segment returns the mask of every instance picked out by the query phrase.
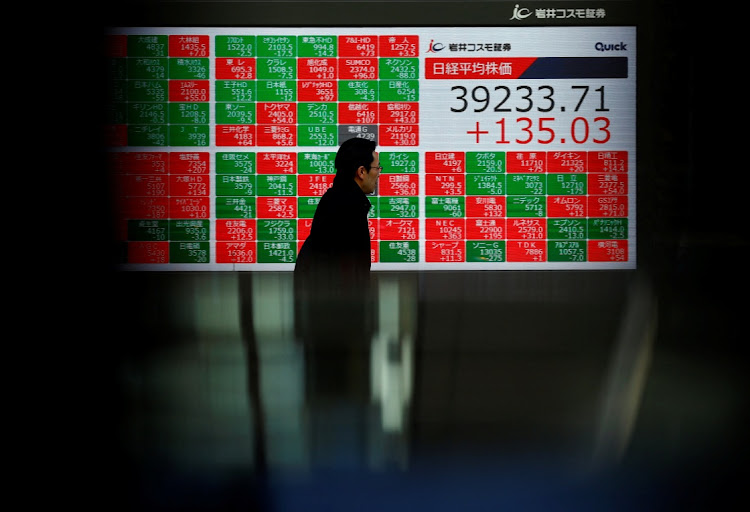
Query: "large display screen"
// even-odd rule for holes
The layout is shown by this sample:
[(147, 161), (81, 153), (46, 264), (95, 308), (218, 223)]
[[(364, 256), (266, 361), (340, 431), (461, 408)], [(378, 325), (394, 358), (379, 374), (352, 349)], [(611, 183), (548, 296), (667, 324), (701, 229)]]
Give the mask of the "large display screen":
[(298, 250), (308, 234), (318, 200), (332, 183), (337, 145), (354, 136), (376, 140), (383, 169), (371, 200), (370, 223), (372, 270), (632, 269), (636, 264), (636, 27), (378, 27), (251, 28), (123, 27), (110, 31), (107, 44), (108, 86), (106, 141), (121, 268), (144, 270), (293, 270)]

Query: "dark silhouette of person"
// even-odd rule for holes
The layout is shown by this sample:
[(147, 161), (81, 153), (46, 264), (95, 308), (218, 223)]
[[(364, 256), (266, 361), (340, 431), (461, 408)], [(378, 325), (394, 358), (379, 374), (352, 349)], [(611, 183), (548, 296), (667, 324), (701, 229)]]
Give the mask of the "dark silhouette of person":
[(306, 402), (309, 409), (310, 434), (316, 463), (336, 467), (363, 467), (365, 462), (368, 405), (370, 400), (370, 348), (376, 316), (370, 272), (371, 254), (368, 214), (372, 206), (367, 195), (375, 190), (381, 169), (375, 142), (361, 138), (352, 138), (341, 144), (335, 159), (336, 175), (332, 185), (321, 198), (314, 215), (310, 233), (299, 252), (294, 273), (295, 311), (295, 334), (304, 349)]
[(351, 138), (341, 144), (334, 161), (336, 172), (332, 185), (321, 198), (314, 215), (310, 233), (299, 251), (294, 272), (295, 298), (295, 318), (298, 337), (307, 338), (323, 335), (329, 338), (346, 338), (347, 332), (368, 331), (371, 302), (371, 284), (370, 280), (371, 254), (368, 214), (372, 206), (367, 195), (375, 191), (381, 168), (375, 142), (362, 138)]

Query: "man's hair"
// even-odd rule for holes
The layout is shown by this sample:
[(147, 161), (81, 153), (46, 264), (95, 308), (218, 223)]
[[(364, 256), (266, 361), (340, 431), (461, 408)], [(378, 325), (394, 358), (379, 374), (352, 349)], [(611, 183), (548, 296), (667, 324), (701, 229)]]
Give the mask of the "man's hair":
[(373, 154), (376, 148), (376, 142), (362, 138), (355, 137), (347, 140), (341, 144), (335, 158), (334, 165), (337, 171), (335, 176), (347, 179), (354, 179), (355, 174), (357, 169), (362, 166), (369, 168), (374, 159)]

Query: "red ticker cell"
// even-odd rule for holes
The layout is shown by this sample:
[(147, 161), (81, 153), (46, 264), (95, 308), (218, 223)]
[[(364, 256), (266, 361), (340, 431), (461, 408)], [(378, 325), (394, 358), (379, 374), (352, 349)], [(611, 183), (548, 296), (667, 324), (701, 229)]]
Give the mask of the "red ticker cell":
[(545, 241), (541, 240), (526, 240), (522, 241), (515, 240), (507, 242), (507, 262), (543, 262), (547, 260), (547, 245)]
[(257, 197), (257, 217), (260, 219), (293, 219), (297, 217), (297, 203), (295, 197)]
[(338, 63), (336, 58), (328, 58), (313, 57), (309, 58), (299, 58), (297, 61), (297, 78), (300, 80), (334, 80), (338, 78)]
[(252, 125), (216, 125), (216, 145), (221, 146), (248, 147), (256, 145), (256, 126)]
[(465, 194), (465, 175), (445, 174), (429, 174), (425, 176), (425, 194), (431, 196), (461, 196)]
[(546, 158), (547, 154), (544, 152), (507, 152), (506, 159), (506, 169), (508, 173), (542, 173), (546, 172)]
[(509, 240), (543, 240), (547, 238), (547, 223), (546, 219), (532, 218), (511, 218), (507, 220), (507, 236)]
[(216, 219), (216, 241), (251, 241), (256, 240), (256, 219)]
[(549, 152), (547, 155), (547, 172), (559, 172), (584, 173), (588, 171), (587, 159), (588, 153), (584, 151), (564, 151), (560, 152)]
[(588, 198), (589, 213), (591, 217), (627, 217), (628, 213), (628, 196), (596, 196)]
[(466, 201), (466, 217), (471, 218), (501, 218), (506, 216), (506, 197), (502, 196), (467, 196)]
[(169, 260), (169, 242), (127, 242), (127, 262), (135, 264), (166, 264)]
[(174, 219), (208, 219), (210, 215), (210, 197), (171, 197), (169, 201), (169, 218)]
[(627, 240), (588, 240), (588, 260), (599, 262), (621, 262), (628, 261), (628, 244)]
[(297, 176), (298, 196), (322, 196), (333, 183), (334, 175), (317, 175), (301, 174)]
[(380, 240), (418, 240), (419, 228), (419, 223), (418, 219), (380, 219)]
[(168, 172), (169, 154), (166, 152), (129, 152), (124, 154), (123, 171), (127, 173), (143, 174), (145, 173), (164, 174)]
[(257, 243), (253, 241), (229, 242), (218, 241), (216, 244), (216, 259), (217, 263), (257, 263), (257, 258), (256, 254), (257, 250)]
[(369, 218), (368, 221), (368, 226), (371, 240), (375, 240), (379, 239), (379, 225), (377, 221), (377, 219)]
[(259, 146), (280, 147), (289, 147), (296, 146), (297, 142), (297, 132), (296, 125), (259, 125), (257, 135)]
[(399, 125), (395, 124), (391, 125), (385, 124), (379, 125), (379, 140), (378, 144), (381, 146), (417, 146), (419, 143), (419, 125)]
[(374, 124), (378, 122), (378, 104), (374, 102), (341, 102), (338, 109), (339, 123), (344, 124)]
[(169, 35), (169, 55), (172, 57), (209, 57), (209, 35)]
[(257, 155), (257, 170), (258, 174), (293, 174), (297, 172), (297, 154), (293, 152), (259, 152)]
[(379, 188), (378, 192), (380, 196), (417, 196), (419, 191), (418, 182), (419, 184), (418, 175), (414, 174), (381, 174), (378, 185)]
[(338, 39), (338, 57), (376, 57), (378, 49), (377, 44), (379, 39), (374, 35), (340, 35)]
[(169, 176), (169, 192), (171, 196), (196, 197), (207, 197), (210, 193), (210, 178), (206, 175), (188, 175), (173, 174)]
[(506, 237), (506, 220), (503, 218), (466, 218), (466, 238), (469, 240), (504, 240)]
[(384, 57), (417, 57), (419, 54), (419, 36), (415, 35), (388, 35), (384, 36), (379, 36), (379, 56)]
[(209, 80), (169, 80), (169, 101), (176, 102), (205, 102), (209, 101)]
[(465, 153), (452, 151), (444, 152), (428, 152), (425, 152), (425, 173), (461, 173), (465, 172)]
[(426, 237), (427, 240), (463, 240), (466, 238), (465, 219), (425, 219)]
[(266, 102), (257, 104), (257, 124), (293, 124), (297, 122), (297, 104), (288, 102)]
[(309, 236), (312, 224), (312, 219), (300, 218), (302, 219), (298, 219), (297, 236), (300, 241), (303, 241)]
[(426, 262), (445, 263), (465, 262), (465, 241), (433, 241), (427, 240), (425, 245), (426, 249), (426, 253), (425, 258)]
[(570, 218), (582, 217), (586, 217), (587, 213), (587, 198), (584, 196), (547, 196), (547, 213), (548, 217)]
[(590, 172), (619, 172), (626, 173), (628, 170), (628, 151), (591, 151), (588, 159)]
[(209, 174), (209, 165), (210, 157), (208, 152), (171, 152), (169, 155), (169, 169), (170, 173), (189, 174)]
[(234, 58), (216, 58), (215, 68), (216, 70), (216, 79), (222, 80), (252, 80), (256, 79), (256, 58)]
[(418, 124), (419, 120), (419, 104), (416, 102), (385, 102), (380, 103), (379, 114), (380, 122), (386, 124)]
[(339, 60), (339, 80), (376, 80), (378, 77), (378, 62), (377, 58), (343, 58)]
[(337, 81), (333, 80), (301, 80), (297, 82), (298, 101), (317, 102), (332, 102), (336, 101), (338, 96)]
[(627, 194), (628, 188), (628, 175), (619, 173), (589, 173), (588, 178), (588, 191), (590, 195), (623, 195)]

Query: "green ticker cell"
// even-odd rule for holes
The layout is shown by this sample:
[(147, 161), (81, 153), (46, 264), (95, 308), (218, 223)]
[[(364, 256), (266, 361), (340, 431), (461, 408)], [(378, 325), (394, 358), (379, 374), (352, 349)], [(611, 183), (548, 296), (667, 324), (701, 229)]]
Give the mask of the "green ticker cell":
[(588, 227), (589, 239), (599, 240), (620, 239), (626, 239), (628, 236), (628, 218), (594, 218), (588, 220)]
[(169, 125), (169, 146), (186, 146), (199, 147), (208, 146), (209, 142), (209, 125), (203, 125), (189, 126), (185, 125)]
[(106, 70), (108, 81), (123, 80), (128, 78), (127, 72), (129, 59), (125, 58), (109, 58), (106, 62)]
[(313, 197), (298, 197), (298, 218), (313, 218), (318, 204), (320, 200), (320, 197), (317, 196)]
[(202, 242), (210, 240), (210, 221), (206, 219), (174, 219), (169, 221), (169, 239), (172, 241), (194, 241)]
[(112, 103), (105, 106), (106, 118), (106, 123), (114, 125), (115, 124), (126, 124), (128, 119), (128, 110), (129, 104), (125, 103)]
[(378, 101), (378, 82), (374, 80), (342, 80), (338, 82), (338, 89), (339, 101), (344, 102), (371, 101)]
[(169, 226), (167, 220), (149, 219), (142, 219), (138, 220), (127, 220), (127, 239), (130, 241), (167, 241), (169, 238)]
[(427, 196), (425, 199), (426, 207), (425, 209), (427, 218), (461, 218), (465, 217), (465, 197), (461, 196)]
[(379, 79), (385, 79), (408, 80), (419, 80), (419, 71), (418, 58), (389, 58), (379, 58)]
[(217, 124), (255, 124), (256, 116), (256, 103), (225, 102), (217, 102), (215, 108)]
[(379, 261), (389, 263), (414, 263), (419, 261), (419, 241), (381, 241), (379, 244)]
[(252, 35), (217, 35), (215, 38), (215, 53), (217, 57), (255, 57), (256, 36)]
[(474, 241), (468, 240), (466, 243), (466, 262), (481, 262), (485, 263), (504, 262), (506, 253), (506, 241), (502, 240), (486, 241)]
[(335, 125), (337, 121), (337, 104), (324, 102), (300, 102), (298, 105), (298, 121), (300, 125)]
[(508, 195), (544, 195), (546, 192), (546, 175), (542, 174), (509, 174), (507, 177), (507, 185)]
[(257, 223), (257, 239), (260, 241), (271, 241), (292, 242), (297, 239), (297, 219), (259, 219)]
[(419, 157), (417, 152), (395, 152), (385, 151), (379, 153), (381, 166), (383, 166), (382, 174), (397, 173), (413, 173), (415, 174), (419, 172)]
[(273, 196), (280, 197), (295, 196), (297, 192), (297, 179), (295, 175), (257, 175), (257, 196)]
[(298, 174), (327, 174), (332, 175), (336, 173), (334, 163), (336, 153), (332, 151), (328, 152), (299, 152), (297, 159)]
[(209, 105), (206, 103), (180, 102), (169, 102), (169, 123), (174, 124), (207, 124), (209, 121)]
[(298, 57), (333, 57), (337, 56), (337, 37), (332, 35), (326, 35), (304, 36), (298, 36)]
[(128, 100), (128, 82), (125, 80), (114, 80), (109, 82), (109, 88), (107, 92), (108, 95), (107, 100), (111, 103), (124, 102)]
[(295, 80), (297, 76), (296, 59), (292, 58), (259, 58), (257, 61), (257, 80)]
[(257, 247), (257, 259), (258, 263), (293, 263), (296, 259), (296, 243), (293, 241), (289, 242), (258, 242)]
[(466, 152), (466, 173), (485, 173), (496, 174), (505, 172), (505, 168), (506, 152)]
[(210, 259), (210, 253), (209, 242), (177, 241), (179, 242), (170, 242), (169, 247), (169, 263), (209, 263)]
[(378, 100), (384, 102), (388, 101), (405, 102), (415, 102), (419, 100), (419, 80), (381, 80), (379, 83), (379, 95)]
[(539, 196), (507, 196), (507, 217), (519, 218), (532, 217), (546, 217), (546, 202), (545, 197)]
[(298, 128), (298, 146), (330, 147), (337, 145), (338, 135), (338, 127), (333, 125), (329, 126), (322, 126), (300, 125)]
[(127, 78), (133, 80), (141, 79), (146, 80), (168, 79), (168, 58), (154, 58), (146, 58), (128, 59), (127, 64)]
[(257, 38), (257, 57), (297, 57), (297, 36), (279, 35), (268, 36), (260, 35)]
[(256, 164), (256, 153), (252, 152), (218, 152), (216, 155), (216, 174), (255, 174)]
[(137, 125), (129, 124), (127, 127), (127, 144), (130, 146), (167, 146), (168, 142), (168, 129), (167, 125)]
[(553, 240), (583, 240), (587, 238), (587, 222), (585, 219), (571, 218), (550, 218), (547, 223), (548, 229), (547, 238)]
[(217, 219), (251, 219), (256, 217), (256, 197), (251, 197), (233, 196), (231, 197), (217, 197), (215, 202), (216, 206), (216, 215)]
[(419, 204), (418, 197), (410, 196), (405, 196), (401, 197), (377, 197), (377, 201), (370, 201), (378, 206), (378, 216), (382, 218), (418, 218), (419, 214)]
[(586, 241), (582, 240), (580, 241), (549, 241), (548, 244), (547, 259), (551, 262), (583, 262), (587, 260), (587, 246)]
[(257, 100), (256, 82), (248, 80), (215, 80), (215, 94), (217, 102), (253, 102)]
[(587, 175), (583, 174), (565, 173), (558, 174), (547, 174), (547, 193), (551, 195), (585, 195), (587, 192)]
[(164, 57), (168, 56), (168, 35), (127, 35), (127, 57)]
[(216, 176), (216, 195), (229, 197), (234, 196), (256, 196), (256, 177), (253, 175), (242, 174), (234, 175), (223, 174)]
[(127, 86), (127, 100), (133, 102), (164, 102), (168, 101), (168, 80), (129, 80)]
[(167, 124), (167, 116), (168, 104), (164, 102), (132, 102), (127, 104), (127, 122), (131, 124)]
[(265, 80), (258, 81), (257, 100), (264, 102), (291, 102), (296, 101), (297, 92), (295, 80)]
[(466, 174), (466, 187), (467, 195), (504, 195), (506, 187), (505, 183), (506, 179), (506, 175), (502, 174)]
[(196, 57), (169, 58), (169, 79), (209, 79), (209, 59)]

